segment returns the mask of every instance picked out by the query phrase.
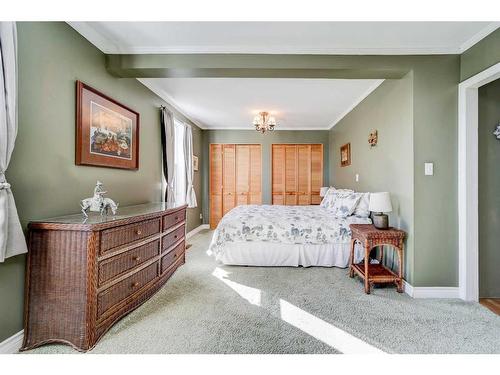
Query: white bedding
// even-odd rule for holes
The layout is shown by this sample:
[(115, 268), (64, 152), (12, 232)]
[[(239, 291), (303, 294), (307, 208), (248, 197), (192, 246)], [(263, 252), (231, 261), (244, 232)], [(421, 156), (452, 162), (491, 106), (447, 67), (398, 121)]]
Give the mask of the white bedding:
[[(224, 216), (215, 230), (210, 248), (217, 260), (225, 264), (261, 266), (327, 266), (348, 267), (351, 233), (349, 229), (349, 224), (358, 223), (371, 223), (370, 219), (353, 216), (345, 218), (336, 218), (329, 209), (318, 206), (247, 205), (234, 208)], [(363, 251), (360, 247), (355, 250), (355, 262), (363, 260)]]

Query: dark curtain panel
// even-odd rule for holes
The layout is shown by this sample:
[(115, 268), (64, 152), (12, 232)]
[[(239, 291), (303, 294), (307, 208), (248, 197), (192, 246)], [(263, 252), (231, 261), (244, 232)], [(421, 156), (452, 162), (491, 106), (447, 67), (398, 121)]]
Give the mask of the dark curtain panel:
[[(165, 120), (166, 116), (166, 108), (161, 106), (160, 113), (161, 133), (162, 153), (163, 175), (165, 179), (168, 174), (167, 154), (166, 129), (166, 124)], [(164, 196), (165, 201), (167, 201), (168, 193), (168, 189), (165, 189), (165, 198)]]

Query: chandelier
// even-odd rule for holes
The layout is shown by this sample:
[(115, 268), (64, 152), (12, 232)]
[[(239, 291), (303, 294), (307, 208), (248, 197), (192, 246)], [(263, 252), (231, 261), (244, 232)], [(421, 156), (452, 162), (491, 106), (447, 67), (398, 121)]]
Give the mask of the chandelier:
[(260, 131), (258, 132), (264, 133), (267, 131), (273, 131), (276, 124), (276, 121), (274, 117), (268, 114), (270, 113), (267, 112), (260, 112), (259, 114), (254, 117), (253, 124), (255, 126), (255, 130)]

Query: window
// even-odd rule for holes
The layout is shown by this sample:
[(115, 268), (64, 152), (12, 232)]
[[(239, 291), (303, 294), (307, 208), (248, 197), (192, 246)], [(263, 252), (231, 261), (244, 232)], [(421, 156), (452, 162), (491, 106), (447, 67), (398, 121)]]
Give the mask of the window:
[(186, 201), (186, 192), (187, 188), (186, 181), (185, 151), (184, 147), (185, 125), (180, 121), (174, 118), (175, 153), (174, 163), (175, 171), (174, 187), (175, 195), (175, 202), (178, 204), (184, 204)]

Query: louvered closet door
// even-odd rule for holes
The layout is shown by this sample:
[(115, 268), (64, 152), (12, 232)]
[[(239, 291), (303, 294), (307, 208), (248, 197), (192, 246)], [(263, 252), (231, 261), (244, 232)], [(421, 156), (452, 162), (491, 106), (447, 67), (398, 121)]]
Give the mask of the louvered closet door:
[(285, 205), (297, 205), (297, 149), (296, 145), (285, 145)]
[(297, 205), (311, 205), (311, 145), (297, 145)]
[(222, 217), (222, 203), (223, 161), (223, 153), (222, 155), (223, 147), (219, 144), (211, 144), (210, 147), (210, 225), (213, 230), (215, 228)]
[(235, 145), (236, 159), (236, 201), (236, 205), (245, 205), (249, 203), (250, 179), (250, 145)]
[(236, 158), (236, 148), (234, 144), (224, 144), (223, 147), (223, 200), (222, 211), (223, 215), (224, 215), (233, 208), (235, 207), (236, 203), (236, 164), (235, 166)]
[(319, 195), (320, 189), (323, 184), (323, 144), (273, 144), (272, 149), (272, 204), (301, 205), (319, 204), (322, 201)]
[(323, 144), (315, 144), (311, 146), (311, 204), (320, 204), (322, 199), (320, 196), (320, 190), (323, 185)]
[(272, 147), (272, 204), (277, 205), (285, 205), (285, 151), (284, 145), (274, 144)]
[(249, 200), (248, 204), (262, 204), (262, 156), (261, 145), (249, 145), (250, 159), (250, 165)]

